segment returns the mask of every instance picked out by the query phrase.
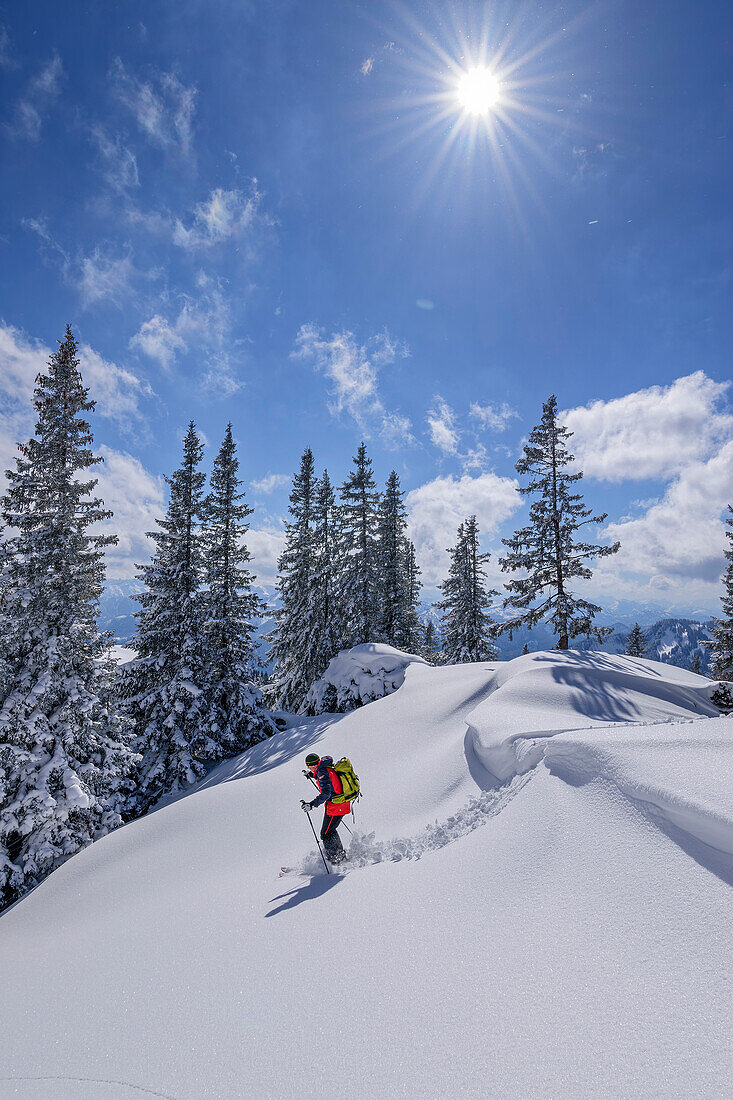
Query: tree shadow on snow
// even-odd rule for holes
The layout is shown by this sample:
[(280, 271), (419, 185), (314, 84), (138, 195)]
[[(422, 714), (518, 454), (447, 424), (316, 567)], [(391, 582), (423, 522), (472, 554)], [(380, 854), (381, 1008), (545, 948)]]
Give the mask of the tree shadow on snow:
[(345, 715), (328, 714), (310, 718), (303, 718), (298, 725), (278, 733), (258, 744), (240, 756), (220, 764), (203, 780), (199, 783), (197, 789), (241, 779), (273, 769), (310, 749), (321, 740), (337, 721)]
[(310, 881), (275, 897), (271, 901), (276, 902), (282, 899), (288, 899), (265, 915), (269, 918), (275, 916), (285, 911), (296, 907), (304, 902), (314, 900), (335, 887), (342, 880), (343, 876), (333, 873), (313, 876)]
[[(673, 702), (681, 709), (688, 709), (691, 717), (713, 715), (713, 707), (704, 705), (697, 689), (677, 682), (673, 688), (662, 678), (660, 672), (645, 665), (641, 667), (631, 658), (614, 655), (610, 658), (603, 653), (571, 650), (564, 653), (564, 661), (552, 668), (552, 677), (557, 683), (566, 685), (573, 689), (572, 704), (580, 715), (602, 722), (638, 722), (646, 720), (641, 708), (626, 692), (638, 691), (641, 696), (667, 703)], [(544, 657), (538, 655), (537, 662), (557, 662), (555, 654)], [(618, 661), (625, 661), (625, 667), (619, 668)]]

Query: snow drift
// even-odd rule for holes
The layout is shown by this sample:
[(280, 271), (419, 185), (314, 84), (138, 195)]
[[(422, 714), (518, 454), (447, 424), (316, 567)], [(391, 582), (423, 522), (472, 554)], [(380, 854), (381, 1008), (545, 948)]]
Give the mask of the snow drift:
[[(0, 1033), (0, 1074), (12, 1096), (105, 1099), (149, 1093), (185, 1100), (239, 1096), (317, 1097), (348, 1068), (349, 1094), (357, 1098), (457, 1096), (552, 1097), (730, 1095), (727, 973), (733, 857), (729, 854), (733, 718), (707, 719), (706, 680), (666, 665), (599, 654), (546, 653), (508, 663), (434, 668), (412, 660), (398, 691), (347, 714), (297, 719), (283, 732), (214, 770), (191, 794), (110, 835), (68, 862), (0, 920), (0, 961), (4, 994)], [(298, 801), (311, 791), (301, 773), (303, 756), (310, 750), (351, 757), (363, 782), (348, 873), (325, 876)], [(343, 990), (334, 974), (334, 956), (348, 961), (354, 980)], [(302, 872), (278, 880), (280, 863)]]
[(305, 699), (304, 712), (311, 715), (349, 711), (390, 694), (398, 689), (404, 681), (405, 671), (411, 664), (427, 664), (421, 657), (403, 652), (389, 645), (380, 643), (366, 643), (347, 650), (341, 651), (332, 659), (323, 675), (310, 688)]

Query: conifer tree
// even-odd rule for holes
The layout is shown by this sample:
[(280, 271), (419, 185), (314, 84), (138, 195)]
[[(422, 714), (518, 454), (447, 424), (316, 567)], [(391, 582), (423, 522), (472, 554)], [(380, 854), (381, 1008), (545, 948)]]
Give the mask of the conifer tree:
[(645, 636), (637, 621), (633, 626), (627, 638), (627, 643), (625, 651), (625, 655), (637, 657), (645, 657), (647, 650), (647, 644)]
[(417, 563), (415, 547), (409, 539), (405, 539), (404, 544), (405, 570), (406, 575), (405, 594), (402, 619), (398, 636), (398, 647), (409, 653), (419, 653), (424, 640), (424, 634), (419, 615), (419, 605), (421, 586), (420, 579), (421, 571)]
[(403, 650), (417, 651), (421, 640), (417, 608), (420, 590), (419, 574), (414, 547), (406, 535), (407, 524), (404, 497), (396, 471), (392, 471), (387, 481), (385, 491), (379, 503), (378, 544), (378, 570), (379, 614), (378, 635), (380, 639)]
[(522, 653), (522, 655), (529, 655), (530, 653), (529, 647), (527, 642), (525, 642), (523, 646)]
[(516, 468), (519, 473), (531, 475), (529, 485), (519, 488), (520, 494), (533, 496), (528, 525), (503, 542), (510, 552), (500, 560), (502, 570), (508, 572), (522, 571), (522, 575), (507, 582), (505, 606), (513, 605), (520, 612), (504, 626), (509, 632), (523, 625), (531, 627), (543, 620), (550, 621), (559, 637), (558, 649), (567, 649), (571, 638), (583, 634), (602, 639), (611, 629), (593, 626), (592, 620), (601, 608), (572, 594), (568, 585), (574, 578), (589, 579), (592, 573), (586, 562), (616, 553), (620, 544), (601, 546), (578, 541), (576, 535), (583, 526), (603, 523), (607, 514), (595, 515), (585, 507), (582, 495), (570, 491), (572, 485), (582, 479), (582, 472), (569, 473), (566, 468), (575, 460), (566, 445), (572, 433), (557, 422), (557, 399), (552, 395), (544, 405), (541, 422), (533, 429)]
[(163, 794), (185, 788), (204, 774), (209, 742), (206, 726), (206, 672), (202, 629), (203, 605), (201, 590), (204, 569), (201, 524), (204, 507), (205, 475), (199, 469), (204, 448), (191, 421), (184, 440), (182, 465), (166, 480), (170, 491), (166, 517), (157, 521), (160, 530), (148, 533), (157, 548), (150, 563), (141, 567), (138, 575), (146, 587), (136, 598), (141, 604), (136, 635), (131, 643), (138, 657), (124, 666), (119, 683), (126, 711), (136, 724), (136, 749), (143, 755), (135, 799), (127, 809), (132, 815), (146, 812)]
[(340, 570), (338, 600), (345, 635), (344, 644), (348, 647), (379, 640), (378, 511), (377, 507), (379, 499), (372, 471), (372, 463), (362, 442), (353, 461), (354, 469), (340, 491), (341, 497), (338, 512)]
[(262, 614), (261, 602), (252, 589), (254, 578), (248, 567), (250, 556), (244, 539), (249, 528), (247, 518), (254, 511), (246, 505), (238, 474), (239, 464), (230, 422), (210, 477), (210, 491), (206, 500), (204, 534), (205, 581), (203, 639), (205, 648), (206, 744), (203, 754), (207, 760), (217, 760), (241, 752), (276, 730), (263, 704), (262, 692), (254, 681), (258, 666), (253, 640), (254, 620)]
[(80, 374), (76, 342), (69, 327), (49, 361), (47, 373), (38, 375), (33, 399), (37, 415), (34, 437), (20, 446), (2, 503), (3, 519), (14, 535), (4, 541), (0, 646), (3, 655), (0, 684), (0, 903), (6, 904), (24, 893), (70, 856), (121, 822), (119, 808), (136, 758), (130, 746), (130, 725), (116, 711), (112, 696), (112, 667), (106, 655), (108, 639), (99, 632), (96, 621), (104, 577), (104, 548), (117, 542), (115, 535), (90, 534), (90, 528), (112, 515), (93, 494), (98, 481), (88, 473), (101, 459), (93, 455), (91, 427), (84, 416), (95, 408)]
[(281, 604), (275, 615), (276, 625), (270, 636), (271, 647), (270, 655), (274, 662), (271, 692), (275, 707), (294, 712), (298, 711), (308, 689), (318, 675), (313, 633), (313, 612), (315, 579), (314, 518), (317, 484), (312, 451), (305, 448), (298, 473), (294, 476), (289, 505), (290, 521), (285, 524), (285, 547), (278, 562), (279, 572), (277, 584)]
[(733, 681), (733, 507), (729, 506), (729, 514), (726, 521), (728, 528), (726, 535), (730, 544), (724, 555), (728, 563), (723, 578), (724, 592), (721, 598), (723, 613), (721, 617), (712, 619), (711, 629), (712, 639), (707, 645), (711, 652), (711, 677), (717, 680)]
[(498, 596), (498, 591), (486, 589), (485, 576), (485, 564), (490, 555), (479, 551), (479, 529), (475, 514), (459, 526), (456, 545), (449, 552), (451, 556), (448, 578), (439, 586), (444, 598), (435, 606), (443, 612), (441, 618), (443, 642), (442, 655), (444, 663), (453, 664), (496, 659), (497, 652), (492, 640), (496, 633), (496, 625), (487, 612), (493, 597)]
[(437, 665), (441, 663), (441, 644), (434, 624), (432, 620), (428, 620), (424, 630), (422, 649), (421, 654), (428, 663), (432, 665)]
[(339, 572), (336, 505), (334, 490), (326, 469), (317, 484), (314, 512), (314, 579), (312, 612), (313, 648), (313, 668), (314, 680), (321, 676), (331, 659), (343, 644), (343, 639), (346, 632), (337, 598)]
[(690, 663), (690, 671), (697, 674), (701, 674), (701, 670), (702, 671), (700, 654), (697, 649), (693, 654)]

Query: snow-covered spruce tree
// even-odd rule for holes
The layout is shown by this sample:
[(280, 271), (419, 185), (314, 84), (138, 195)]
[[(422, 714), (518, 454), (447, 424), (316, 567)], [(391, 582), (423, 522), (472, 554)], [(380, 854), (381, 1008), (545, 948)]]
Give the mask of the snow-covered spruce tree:
[(49, 361), (47, 373), (38, 375), (33, 399), (37, 415), (34, 437), (20, 446), (2, 503), (3, 517), (12, 536), (5, 540), (0, 647), (3, 654), (0, 705), (0, 902), (7, 905), (80, 849), (122, 822), (118, 809), (136, 758), (130, 746), (131, 725), (114, 709), (110, 660), (105, 659), (106, 640), (96, 623), (104, 575), (104, 547), (116, 543), (116, 536), (90, 534), (90, 528), (112, 515), (93, 494), (97, 482), (87, 471), (102, 460), (93, 455), (91, 427), (83, 415), (94, 409), (80, 375), (76, 341), (67, 326), (65, 337)]
[(378, 632), (380, 639), (403, 650), (417, 652), (421, 639), (417, 607), (420, 589), (419, 574), (414, 547), (406, 536), (407, 521), (403, 497), (397, 473), (392, 470), (387, 481), (385, 491), (379, 503), (378, 540), (379, 615)]
[(331, 659), (341, 647), (345, 631), (336, 597), (339, 573), (336, 505), (334, 490), (326, 469), (317, 484), (314, 512), (313, 542), (314, 550), (314, 577), (311, 621), (313, 634), (313, 670), (316, 679), (322, 675)]
[(502, 570), (508, 572), (521, 571), (523, 575), (509, 580), (505, 586), (509, 594), (504, 603), (518, 609), (518, 614), (504, 625), (509, 632), (525, 624), (530, 628), (542, 620), (550, 622), (558, 635), (558, 649), (568, 649), (570, 639), (582, 634), (602, 639), (611, 629), (593, 626), (592, 620), (601, 609), (596, 605), (573, 595), (568, 586), (574, 578), (589, 579), (593, 573), (585, 562), (616, 553), (620, 544), (600, 546), (576, 540), (576, 534), (583, 526), (603, 523), (607, 514), (595, 515), (585, 507), (582, 494), (570, 492), (570, 487), (582, 478), (582, 472), (569, 473), (566, 469), (574, 460), (566, 445), (572, 433), (557, 422), (557, 399), (552, 395), (544, 405), (541, 422), (532, 431), (516, 468), (519, 473), (531, 475), (529, 484), (519, 489), (521, 494), (534, 496), (530, 509), (529, 524), (515, 533), (512, 538), (502, 540), (510, 552), (500, 560)]
[(245, 542), (251, 508), (247, 507), (238, 474), (239, 465), (230, 422), (210, 477), (210, 492), (206, 499), (203, 539), (205, 592), (203, 596), (204, 619), (203, 623), (205, 720), (204, 727), (207, 739), (202, 755), (210, 761), (235, 755), (277, 731), (264, 705), (261, 690), (254, 681), (258, 666), (253, 640), (254, 620), (262, 615), (261, 601), (252, 588), (254, 578), (248, 567), (250, 555)]
[(425, 627), (420, 655), (431, 665), (439, 665), (441, 662), (441, 644), (434, 623), (429, 619)]
[(718, 680), (733, 681), (733, 507), (729, 506), (729, 514), (726, 521), (729, 530), (725, 532), (731, 546), (724, 552), (728, 563), (723, 577), (724, 593), (721, 598), (723, 613), (721, 617), (712, 619), (711, 628), (712, 639), (708, 644), (711, 654), (711, 677)]
[(157, 548), (150, 563), (141, 567), (138, 575), (146, 587), (135, 599), (141, 603), (136, 634), (131, 644), (138, 657), (124, 666), (120, 679), (120, 692), (126, 713), (136, 722), (136, 748), (142, 755), (137, 790), (126, 811), (131, 817), (144, 813), (164, 794), (185, 788), (203, 775), (210, 743), (205, 725), (207, 672), (204, 651), (202, 621), (204, 608), (202, 597), (203, 555), (201, 521), (204, 508), (205, 475), (199, 470), (203, 448), (192, 421), (184, 439), (182, 464), (167, 481), (170, 492), (166, 517), (157, 521), (160, 530), (148, 533)]
[(625, 651), (625, 655), (637, 657), (645, 657), (647, 649), (647, 642), (644, 634), (637, 621), (633, 626), (627, 638), (627, 642)]
[(702, 671), (701, 660), (699, 651), (695, 650), (690, 661), (690, 671), (699, 675)]
[(269, 638), (271, 644), (270, 655), (275, 664), (270, 691), (274, 706), (297, 713), (308, 689), (320, 672), (315, 654), (318, 644), (313, 631), (313, 613), (315, 574), (314, 519), (317, 485), (312, 451), (305, 448), (298, 473), (294, 476), (289, 505), (290, 520), (286, 523), (285, 546), (278, 563), (279, 572), (277, 585), (281, 605), (275, 615), (276, 625)]
[(421, 587), (420, 577), (421, 571), (417, 563), (416, 553), (414, 545), (408, 538), (404, 545), (406, 576), (406, 597), (404, 605), (404, 611), (399, 638), (398, 647), (407, 652), (420, 654), (424, 639), (424, 633), (418, 610)]
[(372, 471), (372, 463), (362, 442), (353, 461), (354, 467), (350, 476), (341, 488), (338, 513), (339, 551), (340, 566), (338, 595), (339, 616), (344, 628), (344, 645), (350, 647), (381, 639), (379, 631), (379, 605), (378, 503), (379, 498)]
[(434, 606), (441, 610), (442, 639), (442, 659), (447, 665), (496, 659), (497, 652), (492, 640), (496, 635), (496, 625), (487, 612), (493, 598), (499, 595), (497, 591), (485, 587), (485, 564), (490, 555), (479, 551), (479, 529), (475, 514), (458, 527), (456, 546), (450, 549), (451, 560), (447, 579), (439, 586), (444, 598)]

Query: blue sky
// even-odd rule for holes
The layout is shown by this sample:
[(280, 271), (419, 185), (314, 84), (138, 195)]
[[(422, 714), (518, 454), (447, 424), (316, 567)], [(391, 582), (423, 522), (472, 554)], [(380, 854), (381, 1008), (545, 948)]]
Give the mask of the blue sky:
[[(178, 465), (182, 428), (193, 416), (213, 451), (232, 418), (253, 513), (251, 543), (262, 580), (272, 579), (291, 475), (306, 444), (339, 483), (362, 436), (367, 439), (380, 481), (395, 467), (407, 492), (413, 532), (427, 581), (438, 580), (458, 521), (475, 510), (492, 551), (524, 516), (512, 466), (549, 393), (555, 392), (573, 430), (588, 503), (609, 513), (609, 537), (622, 539), (622, 553), (605, 563), (592, 586), (599, 597), (713, 604), (725, 548), (722, 515), (733, 494), (733, 422), (729, 402), (731, 323), (731, 132), (733, 15), (723, 2), (526, 3), (453, 3), (166, 1), (155, 4), (6, 4), (0, 8), (1, 387), (0, 456), (4, 468), (29, 425), (27, 400), (37, 368), (68, 320), (84, 346), (84, 374), (99, 402), (94, 432), (106, 459), (101, 483), (122, 537), (109, 573), (127, 576), (146, 551), (143, 533), (163, 507), (162, 475)], [(455, 89), (462, 70), (489, 64), (502, 82), (496, 111), (476, 120), (460, 108)]]

